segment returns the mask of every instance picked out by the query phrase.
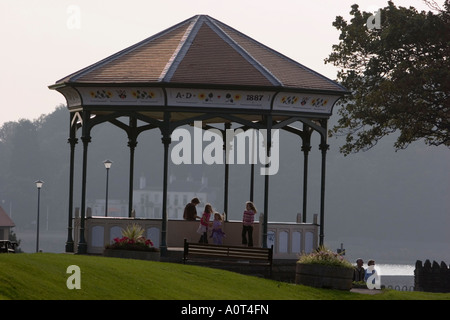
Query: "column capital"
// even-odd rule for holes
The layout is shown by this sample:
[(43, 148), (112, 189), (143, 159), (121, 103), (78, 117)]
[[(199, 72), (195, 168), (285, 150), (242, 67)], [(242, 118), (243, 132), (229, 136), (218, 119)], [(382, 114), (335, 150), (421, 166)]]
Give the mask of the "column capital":
[(72, 145), (74, 145), (78, 143), (78, 138), (68, 138), (68, 143)]
[(329, 150), (330, 145), (326, 143), (321, 143), (319, 146), (319, 150), (321, 150), (323, 152), (327, 151), (328, 150)]
[(169, 145), (171, 143), (171, 139), (170, 135), (163, 135), (163, 137), (161, 139), (163, 144), (165, 145)]
[(306, 152), (310, 152), (311, 150), (311, 145), (307, 144), (301, 146), (301, 151)]
[(129, 139), (127, 146), (131, 148), (129, 149), (135, 149), (138, 143), (136, 140), (137, 139)]
[(90, 143), (91, 141), (91, 137), (89, 136), (85, 136), (87, 137), (81, 137), (82, 142), (85, 144)]

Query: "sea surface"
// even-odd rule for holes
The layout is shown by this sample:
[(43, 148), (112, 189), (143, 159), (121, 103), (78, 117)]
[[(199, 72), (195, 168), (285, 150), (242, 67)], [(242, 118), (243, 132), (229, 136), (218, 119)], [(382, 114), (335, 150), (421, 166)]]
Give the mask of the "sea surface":
[(415, 266), (407, 264), (376, 264), (375, 269), (380, 276), (381, 285), (387, 288), (404, 291), (414, 291), (414, 274)]
[(375, 267), (379, 275), (384, 276), (382, 275), (391, 276), (414, 276), (415, 265), (403, 264), (377, 264)]

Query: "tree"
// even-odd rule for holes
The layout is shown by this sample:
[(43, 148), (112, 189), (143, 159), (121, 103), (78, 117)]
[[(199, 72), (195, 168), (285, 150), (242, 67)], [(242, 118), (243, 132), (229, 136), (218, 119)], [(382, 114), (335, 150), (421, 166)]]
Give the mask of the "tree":
[(450, 125), (450, 1), (446, 0), (443, 9), (439, 9), (436, 13), (423, 11), (419, 12), (414, 8), (397, 7), (390, 1), (386, 7), (379, 10), (376, 15), (360, 11), (358, 5), (353, 5), (350, 14), (353, 16), (349, 23), (339, 15), (332, 24), (341, 32), (338, 45), (333, 45), (333, 51), (325, 61), (339, 67), (338, 80), (351, 92), (340, 101), (339, 118), (330, 135), (346, 135), (346, 141), (340, 150), (344, 155), (372, 148), (379, 140), (387, 135), (397, 132), (398, 136), (394, 146), (397, 150), (406, 148), (412, 142), (423, 139), (427, 145), (443, 145), (450, 147), (449, 129)]

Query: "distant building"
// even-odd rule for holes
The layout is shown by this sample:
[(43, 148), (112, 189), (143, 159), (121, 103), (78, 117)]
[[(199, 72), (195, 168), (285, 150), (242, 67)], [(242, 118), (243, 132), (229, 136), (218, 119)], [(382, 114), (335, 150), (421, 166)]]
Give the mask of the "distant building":
[(8, 240), (11, 228), (15, 227), (15, 225), (13, 221), (3, 209), (0, 205), (0, 240)]
[[(128, 201), (124, 200), (108, 199), (108, 217), (124, 217), (128, 216)], [(105, 216), (105, 199), (96, 199), (91, 208), (91, 216)]]
[[(183, 213), (185, 205), (190, 202), (192, 198), (196, 197), (200, 199), (202, 205), (206, 204), (214, 196), (208, 188), (207, 178), (203, 177), (198, 181), (189, 176), (185, 179), (177, 179), (174, 175), (170, 175), (167, 196), (167, 214), (169, 219), (183, 219)], [(162, 212), (163, 193), (162, 188), (147, 186), (146, 178), (142, 175), (139, 182), (139, 189), (133, 191), (133, 207), (136, 213), (136, 217), (155, 218), (161, 218)], [(200, 216), (202, 208), (201, 205), (197, 207)]]
[[(170, 175), (168, 183), (167, 204), (167, 215), (169, 219), (183, 219), (183, 214), (185, 205), (190, 202), (192, 198), (196, 197), (200, 199), (201, 203), (197, 207), (200, 217), (205, 204), (215, 200), (216, 196), (215, 188), (208, 187), (208, 182), (206, 177), (202, 176), (201, 178), (195, 179), (190, 175), (184, 179), (177, 179), (174, 175)], [(160, 219), (162, 217), (163, 197), (163, 192), (162, 187), (152, 186), (148, 186), (146, 177), (142, 175), (139, 180), (139, 184), (138, 188), (133, 190), (133, 209), (135, 212), (135, 217)], [(124, 200), (108, 199), (108, 216), (113, 217), (124, 217), (128, 216), (128, 201)], [(97, 199), (92, 206), (92, 216), (105, 216), (105, 199)]]

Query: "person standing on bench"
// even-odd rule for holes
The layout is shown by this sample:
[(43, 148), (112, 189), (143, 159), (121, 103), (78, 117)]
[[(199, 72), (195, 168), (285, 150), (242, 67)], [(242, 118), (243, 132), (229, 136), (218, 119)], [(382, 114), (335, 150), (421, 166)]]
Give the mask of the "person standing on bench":
[[(243, 214), (243, 218), (242, 239), (242, 244), (251, 247), (253, 246), (253, 229), (254, 217), (257, 212), (257, 211), (254, 205), (251, 201), (247, 201), (246, 204), (246, 209)], [(247, 240), (247, 236), (248, 234), (248, 238)]]
[(205, 208), (201, 218), (199, 227), (197, 231), (201, 236), (199, 242), (200, 243), (208, 243), (208, 238), (207, 236), (208, 228), (210, 224), (209, 219), (210, 221), (210, 217), (213, 212), (212, 206), (209, 203), (205, 205)]

